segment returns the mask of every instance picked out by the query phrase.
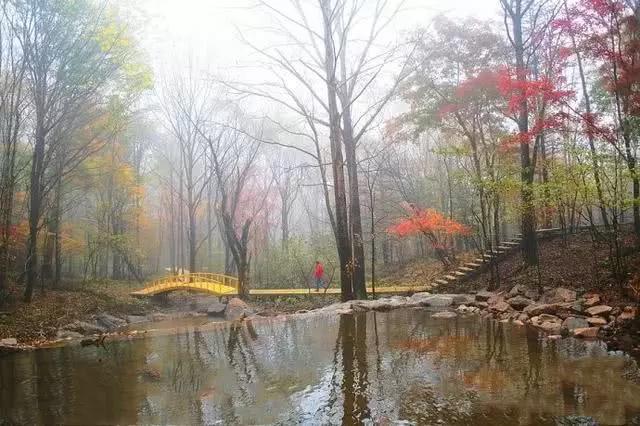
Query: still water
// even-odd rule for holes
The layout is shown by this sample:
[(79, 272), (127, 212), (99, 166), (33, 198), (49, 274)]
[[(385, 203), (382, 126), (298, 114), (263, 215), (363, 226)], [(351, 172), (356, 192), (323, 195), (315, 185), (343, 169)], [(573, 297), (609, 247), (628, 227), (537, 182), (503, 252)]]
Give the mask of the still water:
[(277, 320), (264, 320), (241, 324), (182, 325), (174, 334), (110, 343), (104, 348), (65, 347), (20, 354), (0, 359), (0, 424), (266, 424), (393, 424), (399, 421), (429, 425), (553, 425), (566, 415), (591, 416), (601, 424), (616, 425), (631, 423), (640, 413), (640, 392), (636, 362), (629, 358), (609, 355), (600, 343), (567, 339), (559, 341), (542, 340), (535, 331), (472, 317), (449, 320), (432, 318), (429, 311), (416, 309), (340, 316), (309, 316)]

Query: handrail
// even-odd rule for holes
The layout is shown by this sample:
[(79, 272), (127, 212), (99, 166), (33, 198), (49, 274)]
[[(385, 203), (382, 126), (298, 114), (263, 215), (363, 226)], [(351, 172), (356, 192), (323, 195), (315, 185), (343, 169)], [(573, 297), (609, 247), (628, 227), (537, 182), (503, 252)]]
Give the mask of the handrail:
[(238, 280), (236, 277), (215, 273), (189, 273), (185, 274), (171, 275), (152, 281), (147, 287), (131, 293), (134, 295), (151, 295), (179, 289), (197, 289), (220, 295), (233, 294), (238, 292)]

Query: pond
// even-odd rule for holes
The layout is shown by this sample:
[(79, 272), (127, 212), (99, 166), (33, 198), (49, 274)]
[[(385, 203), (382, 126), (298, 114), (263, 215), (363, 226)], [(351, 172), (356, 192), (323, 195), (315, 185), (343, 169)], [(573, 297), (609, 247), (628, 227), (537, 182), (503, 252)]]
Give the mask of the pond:
[(125, 424), (142, 423), (165, 424), (381, 424), (510, 425), (555, 425), (567, 416), (589, 416), (601, 424), (620, 425), (635, 421), (640, 414), (640, 391), (636, 362), (630, 357), (608, 354), (601, 342), (566, 339), (555, 341), (542, 338), (535, 330), (473, 317), (435, 319), (427, 309), (409, 309), (389, 312), (334, 316), (310, 315), (232, 324), (186, 325), (183, 321), (173, 333), (108, 343), (105, 348), (70, 346), (19, 354), (0, 359), (0, 424)]

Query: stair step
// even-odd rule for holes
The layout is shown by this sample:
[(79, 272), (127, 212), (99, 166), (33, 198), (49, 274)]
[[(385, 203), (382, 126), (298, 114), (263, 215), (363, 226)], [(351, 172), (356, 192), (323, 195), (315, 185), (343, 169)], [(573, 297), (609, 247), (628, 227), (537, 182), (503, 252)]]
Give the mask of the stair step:
[(458, 270), (466, 272), (470, 272), (474, 271), (474, 269), (466, 266), (462, 266), (458, 268)]
[(502, 243), (502, 246), (519, 246), (520, 244), (520, 242), (507, 241)]
[(447, 275), (443, 277), (445, 279), (449, 281), (453, 281), (457, 280), (457, 277), (452, 275)]
[(493, 255), (489, 254), (484, 254), (483, 257), (487, 259), (490, 259), (494, 257)]
[(457, 270), (453, 272), (454, 275), (459, 277), (466, 276), (466, 273), (458, 270)]
[(498, 250), (502, 250), (507, 251), (505, 250), (510, 250), (512, 247), (504, 245), (501, 245), (497, 247)]
[(483, 259), (477, 259), (472, 262), (465, 263), (465, 267), (466, 266), (470, 268), (477, 268), (482, 266)]
[(442, 279), (437, 279), (436, 278), (435, 283), (440, 284), (448, 284), (449, 282), (449, 281)]

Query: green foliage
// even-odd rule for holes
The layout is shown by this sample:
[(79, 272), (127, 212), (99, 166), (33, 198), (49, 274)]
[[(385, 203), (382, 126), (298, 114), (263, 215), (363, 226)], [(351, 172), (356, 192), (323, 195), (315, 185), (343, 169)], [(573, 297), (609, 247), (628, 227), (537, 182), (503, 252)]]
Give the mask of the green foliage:
[[(315, 261), (319, 259), (325, 266), (325, 273), (331, 278), (333, 269), (339, 266), (332, 235), (315, 235), (306, 240), (301, 238), (291, 238), (284, 249), (281, 245), (272, 246), (262, 252), (255, 262), (251, 285), (255, 288), (306, 288), (312, 285), (311, 278)], [(339, 272), (337, 269), (333, 275), (332, 286), (339, 286)]]

